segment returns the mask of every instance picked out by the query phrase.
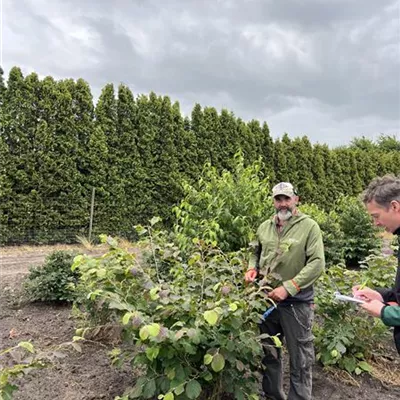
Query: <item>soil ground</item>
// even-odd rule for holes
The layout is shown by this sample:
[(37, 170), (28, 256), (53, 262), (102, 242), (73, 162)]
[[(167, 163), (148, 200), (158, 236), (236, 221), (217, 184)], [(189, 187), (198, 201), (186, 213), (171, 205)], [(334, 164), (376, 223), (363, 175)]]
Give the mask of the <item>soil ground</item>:
[[(70, 342), (75, 333), (75, 322), (71, 315), (71, 307), (67, 305), (60, 305), (37, 303), (32, 304), (20, 302), (22, 280), (29, 270), (29, 266), (42, 264), (46, 255), (56, 249), (66, 249), (77, 248), (77, 246), (45, 246), (36, 248), (28, 247), (24, 248), (18, 247), (1, 249), (0, 258), (0, 349), (8, 348), (22, 341), (31, 341), (36, 348), (46, 351), (66, 342)], [(16, 382), (19, 388), (13, 397), (17, 400), (82, 400), (113, 399), (134, 383), (134, 377), (128, 369), (117, 369), (111, 366), (107, 354), (112, 347), (95, 342), (82, 344), (82, 352), (74, 351), (71, 346), (65, 347), (60, 358), (55, 358), (51, 366), (40, 370), (34, 370)], [(388, 363), (389, 367), (387, 371), (383, 370), (378, 371), (386, 379), (386, 383), (367, 375), (355, 379), (343, 374), (339, 375), (325, 372), (319, 365), (315, 364), (313, 379), (313, 399), (319, 399), (396, 400), (400, 399), (400, 387), (390, 384), (390, 376), (395, 381), (400, 375), (400, 360), (392, 347), (392, 358)]]

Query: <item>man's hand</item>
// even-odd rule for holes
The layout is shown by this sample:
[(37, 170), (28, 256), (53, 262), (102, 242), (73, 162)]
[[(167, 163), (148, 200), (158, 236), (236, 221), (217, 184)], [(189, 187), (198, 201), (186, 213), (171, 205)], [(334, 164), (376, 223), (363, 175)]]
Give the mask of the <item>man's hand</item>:
[(384, 302), (383, 301), (382, 295), (378, 292), (374, 290), (369, 288), (365, 288), (360, 290), (360, 285), (359, 285), (352, 287), (353, 296), (359, 298), (368, 302), (374, 300), (376, 300), (380, 302)]
[(253, 282), (256, 278), (258, 274), (258, 273), (256, 269), (250, 269), (246, 272), (245, 277), (245, 281), (248, 282)]
[(285, 286), (280, 286), (268, 293), (268, 297), (277, 302), (279, 302), (284, 300), (288, 297), (289, 293), (287, 291), (284, 287)]
[(374, 300), (364, 303), (359, 305), (364, 309), (371, 315), (375, 317), (380, 317), (381, 315), (382, 308), (386, 305), (385, 304), (378, 300)]

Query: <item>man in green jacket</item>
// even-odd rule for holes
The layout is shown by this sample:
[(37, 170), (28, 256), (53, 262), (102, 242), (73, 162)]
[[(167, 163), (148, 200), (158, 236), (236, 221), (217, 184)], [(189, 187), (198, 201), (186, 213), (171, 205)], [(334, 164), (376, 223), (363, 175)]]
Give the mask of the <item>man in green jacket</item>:
[[(278, 305), (264, 320), (260, 325), (261, 332), (272, 336), (279, 335), (285, 338), (290, 360), (290, 386), (288, 400), (311, 400), (312, 386), (312, 367), (314, 360), (314, 351), (312, 330), (314, 301), (313, 285), (324, 270), (325, 264), (323, 244), (321, 232), (317, 223), (309, 217), (300, 213), (297, 209), (298, 197), (292, 185), (286, 182), (281, 182), (273, 188), (273, 198), (276, 214), (273, 218), (262, 223), (257, 232), (257, 241), (249, 261), (249, 268), (244, 278), (248, 282), (254, 281), (258, 275), (268, 278), (273, 277), (274, 284), (272, 290), (268, 292), (268, 296)], [(274, 346), (273, 341), (267, 338), (264, 345), (265, 356), (263, 362), (265, 369), (263, 377), (263, 389), (268, 399), (281, 400), (286, 399), (282, 385), (282, 372), (281, 349)]]
[[(400, 177), (396, 177), (392, 175), (388, 175), (373, 180), (369, 185), (363, 194), (363, 201), (368, 212), (373, 218), (375, 225), (383, 227), (389, 232), (395, 234), (400, 240)], [(389, 326), (394, 327), (394, 341), (399, 354), (400, 354), (400, 247), (399, 245), (398, 256), (398, 268), (393, 288), (373, 290), (369, 288), (361, 289), (359, 285), (353, 287), (353, 292), (354, 296), (363, 298), (367, 301), (361, 306), (372, 316), (381, 318), (384, 323)]]

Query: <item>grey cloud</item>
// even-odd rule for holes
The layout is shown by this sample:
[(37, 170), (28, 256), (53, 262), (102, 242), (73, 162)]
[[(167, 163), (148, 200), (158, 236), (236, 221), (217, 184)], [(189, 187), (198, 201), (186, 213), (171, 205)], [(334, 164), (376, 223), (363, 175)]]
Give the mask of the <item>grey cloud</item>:
[[(96, 94), (106, 82), (127, 83), (137, 93), (146, 93), (152, 90), (180, 101), (187, 114), (195, 101), (206, 105), (229, 108), (242, 118), (266, 118), (274, 122), (277, 132), (293, 130), (296, 135), (301, 133), (290, 121), (284, 119), (292, 110), (301, 119), (313, 114), (316, 121), (314, 137), (324, 130), (324, 124), (348, 122), (352, 129), (363, 126), (365, 118), (374, 118), (374, 130), (380, 121), (384, 129), (400, 129), (400, 51), (399, 0), (338, 0), (334, 1), (312, 0), (274, 1), (270, 0), (226, 1), (130, 1), (54, 1), (51, 7), (37, 7), (38, 1), (30, 0), (22, 7), (9, 3), (7, 10), (11, 17), (5, 21), (11, 40), (22, 35), (25, 39), (24, 48), (14, 49), (11, 43), (6, 44), (4, 57), (8, 68), (14, 64), (36, 69), (38, 73), (62, 77), (82, 77), (90, 82)], [(89, 31), (94, 42), (84, 43), (56, 24), (63, 17), (67, 27), (70, 23)]]

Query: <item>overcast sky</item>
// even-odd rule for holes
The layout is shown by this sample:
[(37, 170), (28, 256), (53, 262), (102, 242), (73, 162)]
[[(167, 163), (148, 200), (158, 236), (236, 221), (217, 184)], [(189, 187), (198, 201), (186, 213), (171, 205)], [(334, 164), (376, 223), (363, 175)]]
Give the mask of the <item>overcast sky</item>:
[(203, 106), (229, 109), (244, 120), (255, 118), (268, 123), (273, 137), (280, 137), (285, 131), (292, 137), (306, 134), (314, 142), (328, 143), (333, 146), (347, 143), (355, 136), (377, 137), (381, 133), (400, 134), (400, 0), (124, 0), (3, 0), (3, 68), (7, 76), (10, 68), (17, 64), (25, 74), (34, 71), (41, 76), (50, 75), (58, 79), (82, 77), (89, 82), (96, 99), (105, 83), (127, 83), (135, 94), (153, 91), (179, 101), (183, 112), (188, 115), (197, 101)]

